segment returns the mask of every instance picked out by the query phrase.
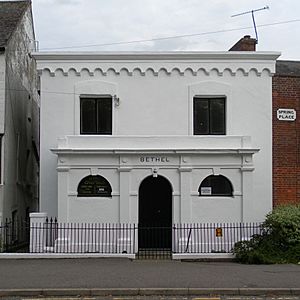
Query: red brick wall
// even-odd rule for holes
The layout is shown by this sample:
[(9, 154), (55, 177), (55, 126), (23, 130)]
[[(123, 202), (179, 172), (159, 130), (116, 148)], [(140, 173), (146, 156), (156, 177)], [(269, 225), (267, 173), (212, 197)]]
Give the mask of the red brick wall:
[[(291, 76), (275, 75), (273, 78), (273, 206), (277, 206), (281, 204), (292, 203), (300, 203), (300, 120), (300, 76)], [(292, 122), (284, 121), (279, 121), (277, 118), (277, 108), (288, 108), (296, 110), (297, 116), (296, 121)]]

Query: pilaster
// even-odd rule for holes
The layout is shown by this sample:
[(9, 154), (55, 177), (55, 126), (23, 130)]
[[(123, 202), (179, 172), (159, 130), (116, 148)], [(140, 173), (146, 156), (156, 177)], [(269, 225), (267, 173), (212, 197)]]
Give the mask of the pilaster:
[(60, 165), (57, 169), (58, 173), (58, 218), (59, 222), (68, 222), (68, 201), (69, 203), (68, 194), (68, 185), (69, 187), (68, 181), (69, 171), (69, 167), (61, 166)]
[(191, 174), (192, 168), (188, 167), (181, 167), (180, 169), (179, 167), (180, 177), (180, 195), (181, 193), (180, 202), (180, 222), (183, 223), (190, 223), (191, 221), (191, 199), (190, 190)]
[(250, 155), (246, 155), (244, 156), (243, 157), (243, 165), (241, 169), (242, 185), (242, 216), (241, 221), (244, 222), (249, 222), (253, 221), (254, 216), (253, 215), (253, 173), (254, 169), (252, 161), (252, 156)]
[(130, 221), (130, 174), (131, 168), (123, 167), (125, 168), (119, 168), (120, 180), (120, 193), (119, 214), (119, 219), (120, 223), (129, 223)]

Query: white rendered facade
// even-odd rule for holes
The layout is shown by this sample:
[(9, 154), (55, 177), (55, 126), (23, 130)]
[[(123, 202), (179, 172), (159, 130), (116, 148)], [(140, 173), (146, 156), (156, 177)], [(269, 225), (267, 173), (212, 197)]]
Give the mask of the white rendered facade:
[[(279, 54), (267, 52), (177, 52), (169, 53), (40, 53), (34, 54), (41, 77), (41, 88), (40, 211), (45, 212), (50, 216), (57, 216), (61, 222), (139, 223), (139, 190), (144, 179), (150, 176), (161, 176), (168, 180), (172, 189), (172, 223), (217, 222), (240, 222), (261, 221), (272, 208), (272, 75), (275, 70), (275, 61)], [(221, 97), (225, 99), (225, 123), (226, 131), (224, 135), (193, 135), (193, 102), (195, 97)], [(80, 99), (86, 97), (112, 97), (112, 135), (80, 135)], [(112, 190), (111, 197), (78, 197), (77, 191), (80, 181), (88, 175), (101, 175), (110, 183)], [(232, 183), (233, 196), (199, 196), (198, 190), (202, 181), (209, 175), (223, 175)]]

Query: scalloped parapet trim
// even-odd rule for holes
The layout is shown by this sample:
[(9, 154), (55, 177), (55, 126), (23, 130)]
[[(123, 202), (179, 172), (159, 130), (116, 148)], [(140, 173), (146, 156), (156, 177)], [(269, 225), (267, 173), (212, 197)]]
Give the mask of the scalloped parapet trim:
[(94, 69), (85, 68), (77, 69), (74, 67), (67, 68), (69, 69), (59, 68), (54, 69), (48, 68), (44, 68), (39, 70), (40, 75), (48, 73), (51, 77), (60, 76), (111, 76), (109, 75), (118, 76), (124, 75), (129, 76), (137, 76), (135, 75), (144, 76), (148, 75), (153, 76), (173, 75), (182, 76), (196, 76), (200, 75), (209, 76), (226, 76), (224, 75), (235, 76), (237, 75), (242, 76), (250, 76), (248, 75), (261, 76), (263, 75), (268, 76), (272, 76), (273, 74), (269, 68), (264, 68), (260, 70), (256, 68), (251, 68), (247, 69), (241, 68), (234, 69), (228, 68), (221, 69), (215, 68), (208, 69), (204, 68), (193, 68), (189, 67), (185, 68), (175, 67), (171, 68), (163, 67), (158, 68), (148, 67), (143, 68), (137, 67), (128, 68), (126, 67), (115, 68), (111, 67), (105, 68), (100, 68), (98, 67)]

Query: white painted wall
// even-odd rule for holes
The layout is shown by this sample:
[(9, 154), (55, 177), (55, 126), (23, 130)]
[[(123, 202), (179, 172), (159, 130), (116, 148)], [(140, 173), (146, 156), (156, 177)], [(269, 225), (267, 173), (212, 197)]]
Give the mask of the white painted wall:
[[(3, 135), (4, 131), (5, 109), (5, 57), (4, 53), (0, 53), (0, 131), (1, 135)], [(0, 220), (2, 220), (3, 208), (3, 166), (2, 168), (3, 162), (3, 157), (1, 154), (0, 158), (0, 167), (1, 165), (0, 172), (1, 179), (0, 182)], [(3, 151), (3, 147), (2, 136), (1, 138), (1, 148), (0, 150), (2, 154)]]
[[(250, 209), (248, 205), (243, 205), (243, 201), (247, 203), (251, 195), (252, 185), (247, 193), (242, 192), (249, 176), (252, 178), (253, 168), (252, 155), (258, 151), (251, 148), (249, 138), (236, 136), (232, 137), (225, 136), (221, 137), (180, 136), (132, 137), (121, 136), (107, 137), (69, 136), (60, 141), (57, 149), (52, 151), (59, 154), (58, 167), (58, 188), (59, 220), (77, 222), (101, 222), (109, 220), (113, 222), (138, 223), (138, 193), (140, 185), (144, 178), (153, 174), (153, 168), (157, 169), (157, 174), (168, 179), (172, 187), (173, 195), (173, 222), (177, 223), (204, 222), (226, 222), (249, 221), (255, 219), (254, 211)], [(113, 190), (112, 198), (77, 198), (77, 189), (79, 181), (86, 176), (100, 174), (110, 182)], [(212, 174), (221, 174), (229, 178), (233, 185), (234, 190), (233, 197), (199, 197), (198, 190), (201, 180)], [(144, 157), (151, 157), (164, 158), (164, 161), (156, 162), (146, 162)]]
[(5, 111), (5, 56), (4, 52), (0, 53), (0, 133), (2, 134), (4, 133), (4, 129)]
[[(49, 150), (57, 148), (57, 137), (79, 135), (79, 95), (84, 94), (97, 95), (106, 94), (117, 95), (120, 99), (120, 105), (113, 108), (113, 135), (118, 137), (131, 136), (143, 136), (147, 144), (147, 136), (157, 136), (174, 137), (177, 144), (181, 143), (185, 137), (192, 135), (192, 102), (194, 96), (226, 96), (226, 123), (227, 133), (219, 147), (226, 149), (224, 155), (208, 155), (217, 147), (211, 145), (207, 154), (201, 153), (202, 143), (208, 137), (199, 137), (198, 155), (191, 155), (192, 148), (186, 153), (191, 163), (192, 170), (181, 175), (178, 163), (171, 166), (159, 166), (159, 172), (173, 184), (174, 222), (259, 221), (272, 209), (272, 189), (271, 166), (272, 161), (271, 140), (272, 135), (271, 78), (278, 53), (226, 53), (216, 53), (104, 54), (34, 54), (41, 74), (41, 154), (40, 209), (51, 215), (57, 215), (57, 193), (59, 197), (59, 216), (66, 221), (137, 221), (138, 188), (142, 179), (151, 174), (152, 166), (132, 166), (128, 176), (122, 175), (129, 187), (123, 191), (130, 194), (127, 200), (120, 200), (118, 186), (120, 162), (120, 155), (116, 154), (106, 159), (102, 151), (91, 154), (75, 154), (59, 152), (60, 164), (66, 164), (59, 172), (57, 178), (57, 157)], [(115, 193), (110, 201), (90, 199), (86, 202), (76, 197), (76, 187), (82, 177), (96, 169), (102, 175), (109, 177)], [(197, 195), (197, 190), (203, 178), (213, 173), (213, 166), (232, 181), (236, 192), (233, 199), (200, 199)], [(229, 155), (230, 145), (227, 141), (236, 136), (251, 136), (250, 149), (259, 149), (259, 152), (247, 158), (249, 166), (244, 167), (246, 156), (239, 153)], [(84, 151), (93, 141), (85, 137), (77, 143), (75, 138), (69, 145), (70, 149)], [(99, 135), (95, 140), (96, 150), (103, 145), (105, 139)], [(152, 148), (151, 141), (141, 150), (148, 151), (151, 147), (154, 153), (160, 148)], [(135, 141), (127, 147), (133, 156)], [(167, 145), (167, 150), (173, 150), (174, 140)], [(126, 206), (123, 201), (129, 202), (129, 212), (125, 211)], [(182, 204), (183, 200), (188, 201), (188, 205)], [(242, 144), (237, 149), (245, 149)], [(111, 145), (109, 151), (116, 149)], [(142, 152), (136, 152), (136, 158)]]

